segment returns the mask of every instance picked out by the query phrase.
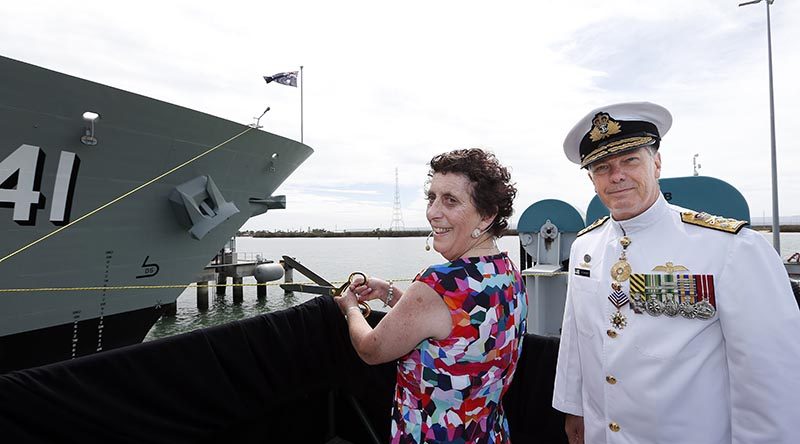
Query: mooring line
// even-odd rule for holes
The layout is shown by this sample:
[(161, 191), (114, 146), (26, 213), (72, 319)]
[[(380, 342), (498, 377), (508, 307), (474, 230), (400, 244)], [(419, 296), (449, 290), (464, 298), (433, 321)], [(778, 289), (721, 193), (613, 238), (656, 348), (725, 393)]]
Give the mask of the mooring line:
[[(222, 284), (208, 284), (204, 285), (195, 283), (187, 285), (177, 284), (151, 285), (100, 286), (70, 287), (50, 287), (28, 288), (22, 288), (0, 289), (0, 293), (40, 292), (73, 291), (93, 291), (104, 290), (115, 291), (119, 290), (154, 289), (187, 288), (238, 287), (278, 286), (282, 284), (317, 285), (311, 281), (305, 282), (272, 282), (262, 283)], [(393, 282), (409, 282), (413, 280), (409, 278), (402, 278), (398, 279), (392, 279)], [(333, 281), (332, 284), (342, 284), (347, 281), (343, 280), (341, 281)]]

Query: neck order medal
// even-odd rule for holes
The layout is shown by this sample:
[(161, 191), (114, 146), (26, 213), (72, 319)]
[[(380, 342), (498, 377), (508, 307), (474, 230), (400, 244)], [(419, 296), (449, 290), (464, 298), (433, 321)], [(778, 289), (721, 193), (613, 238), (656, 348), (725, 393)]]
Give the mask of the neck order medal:
[(610, 273), (612, 278), (611, 291), (607, 299), (616, 307), (616, 312), (612, 315), (610, 319), (612, 326), (616, 329), (623, 329), (627, 324), (627, 320), (624, 314), (620, 313), (620, 308), (629, 302), (629, 296), (622, 288), (622, 282), (626, 281), (630, 278), (632, 270), (630, 265), (626, 259), (626, 249), (631, 243), (631, 239), (624, 235), (620, 240), (620, 244), (622, 249), (619, 259), (612, 267)]

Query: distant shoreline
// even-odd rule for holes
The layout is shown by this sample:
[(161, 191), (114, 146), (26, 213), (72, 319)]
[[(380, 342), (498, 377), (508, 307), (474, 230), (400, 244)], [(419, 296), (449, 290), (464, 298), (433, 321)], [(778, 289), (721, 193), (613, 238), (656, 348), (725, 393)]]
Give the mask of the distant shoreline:
[[(383, 230), (377, 229), (369, 231), (361, 230), (331, 231), (319, 229), (315, 229), (310, 231), (247, 231), (236, 233), (240, 237), (269, 238), (342, 238), (365, 237), (369, 238), (392, 237), (426, 237), (430, 234), (430, 230)], [(800, 232), (800, 225), (781, 225), (780, 229), (781, 233), (795, 233)], [(753, 225), (748, 227), (756, 231), (768, 233), (772, 231), (771, 226), (767, 225)], [(508, 229), (503, 236), (517, 236), (519, 232), (515, 229)]]
[[(800, 232), (800, 225), (780, 225), (780, 232), (783, 233), (785, 232), (788, 233)], [(748, 227), (756, 231), (765, 232), (772, 232), (772, 228), (771, 225), (754, 225)]]

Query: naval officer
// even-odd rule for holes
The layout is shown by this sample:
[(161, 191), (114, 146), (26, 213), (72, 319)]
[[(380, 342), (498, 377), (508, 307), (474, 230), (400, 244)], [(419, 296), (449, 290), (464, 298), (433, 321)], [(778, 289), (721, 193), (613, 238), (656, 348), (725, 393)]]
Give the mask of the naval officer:
[(563, 143), (568, 159), (586, 169), (598, 196), (611, 213), (580, 232), (571, 249), (568, 288), (552, 406), (567, 414), (565, 424), (570, 443), (673, 443), (688, 444), (745, 443), (796, 443), (800, 437), (800, 314), (780, 258), (760, 234), (743, 227), (744, 222), (668, 205), (659, 188), (661, 160), (658, 148), (672, 121), (669, 111), (652, 103), (623, 103), (595, 109), (577, 123)]

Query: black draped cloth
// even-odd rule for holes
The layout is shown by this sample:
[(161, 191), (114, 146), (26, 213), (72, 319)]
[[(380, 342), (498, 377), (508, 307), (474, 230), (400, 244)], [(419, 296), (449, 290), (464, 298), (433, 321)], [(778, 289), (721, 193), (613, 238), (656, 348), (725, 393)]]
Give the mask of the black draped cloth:
[[(280, 442), (317, 443), (336, 442), (336, 438), (355, 443), (388, 442), (390, 433), (390, 417), (396, 368), (395, 362), (374, 366), (364, 365), (351, 346), (345, 321), (331, 298), (319, 297), (286, 310), (59, 363), (0, 375), (0, 443), (207, 443), (212, 442), (265, 443)], [(527, 335), (515, 378), (504, 400), (510, 424), (512, 443), (564, 443), (563, 416), (550, 407), (558, 340)], [(376, 312), (369, 320), (374, 325), (383, 314)]]

